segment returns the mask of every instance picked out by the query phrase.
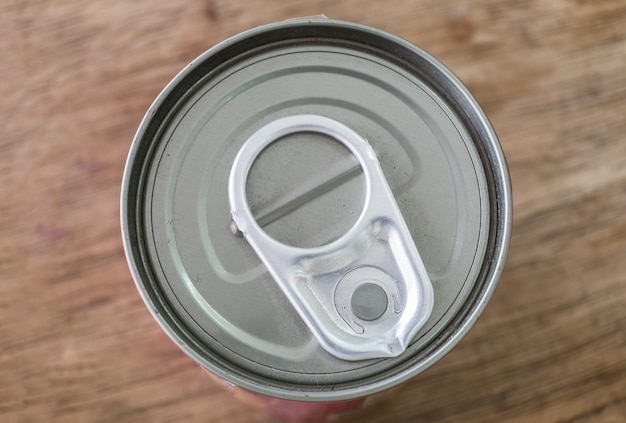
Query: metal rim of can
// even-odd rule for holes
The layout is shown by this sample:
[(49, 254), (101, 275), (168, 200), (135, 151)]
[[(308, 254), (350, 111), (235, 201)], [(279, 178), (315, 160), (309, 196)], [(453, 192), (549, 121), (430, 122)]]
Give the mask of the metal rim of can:
[[(249, 390), (284, 399), (304, 401), (335, 401), (370, 395), (393, 387), (409, 379), (432, 365), (456, 345), (476, 322), (494, 291), (503, 270), (511, 235), (512, 213), (511, 187), (505, 158), (495, 133), (483, 111), (469, 91), (452, 72), (432, 56), (410, 42), (381, 30), (356, 23), (326, 19), (303, 19), (286, 21), (254, 28), (230, 38), (208, 50), (188, 65), (166, 86), (153, 103), (139, 126), (131, 147), (123, 177), (121, 197), (121, 226), (125, 253), (138, 290), (156, 320), (175, 343), (198, 363), (221, 378)], [(142, 245), (144, 238), (141, 218), (142, 188), (144, 184), (146, 164), (142, 158), (150, 156), (151, 143), (147, 142), (159, 129), (159, 123), (179, 101), (176, 91), (193, 77), (206, 71), (211, 62), (227, 51), (243, 52), (255, 45), (255, 38), (261, 35), (276, 41), (288, 35), (296, 37), (328, 37), (328, 33), (352, 42), (360, 42), (364, 39), (380, 48), (391, 48), (396, 59), (420, 70), (420, 76), (452, 104), (458, 105), (455, 110), (476, 143), (488, 181), (490, 205), (490, 225), (486, 256), (476, 284), (463, 306), (436, 339), (414, 356), (409, 357), (383, 376), (373, 376), (345, 386), (329, 386), (324, 389), (295, 389), (261, 378), (254, 378), (221, 357), (207, 357), (172, 311), (166, 306), (158, 289), (151, 281), (150, 269), (145, 265), (147, 258)]]

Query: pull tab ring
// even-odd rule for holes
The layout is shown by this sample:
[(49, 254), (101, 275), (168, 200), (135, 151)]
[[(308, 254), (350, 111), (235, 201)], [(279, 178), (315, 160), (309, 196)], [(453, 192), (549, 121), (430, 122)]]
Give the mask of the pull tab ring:
[[(375, 152), (366, 140), (347, 126), (335, 120), (317, 115), (293, 115), (273, 121), (256, 131), (244, 144), (234, 160), (229, 179), (229, 199), (234, 223), (257, 254), (298, 313), (325, 350), (336, 357), (349, 361), (397, 356), (405, 350), (409, 343), (431, 314), (434, 302), (432, 285), (417, 249), (381, 168)], [(326, 245), (310, 248), (303, 248), (286, 245), (268, 236), (254, 218), (247, 200), (246, 181), (253, 163), (263, 149), (273, 142), (287, 135), (300, 132), (316, 132), (332, 137), (347, 147), (358, 160), (363, 170), (366, 191), (364, 208), (355, 224), (342, 236)]]

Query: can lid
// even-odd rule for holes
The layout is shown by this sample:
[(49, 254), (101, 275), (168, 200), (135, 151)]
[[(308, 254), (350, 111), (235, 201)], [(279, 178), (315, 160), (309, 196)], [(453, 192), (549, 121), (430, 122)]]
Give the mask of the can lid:
[[(453, 346), (475, 321), (497, 283), (504, 261), (510, 230), (510, 190), (503, 156), (493, 131), (474, 99), (446, 68), (422, 50), (382, 31), (352, 23), (322, 19), (288, 21), (257, 28), (229, 39), (198, 57), (169, 84), (151, 107), (136, 135), (125, 172), (122, 197), (122, 218), (125, 247), (139, 290), (164, 329), (185, 351), (210, 370), (227, 380), (258, 392), (291, 399), (336, 400), (372, 393), (392, 386), (429, 366)], [(349, 361), (338, 358), (325, 351), (246, 239), (234, 236), (228, 191), (230, 174), (237, 154), (252, 135), (272, 122), (296, 115), (316, 115), (337, 121), (356, 132), (371, 144), (435, 292), (432, 312), (402, 354), (396, 357)], [(247, 201), (256, 221), (270, 237), (290, 246), (312, 248), (328, 245), (353, 228), (367, 203), (366, 176), (351, 150), (325, 134), (305, 131), (288, 134), (264, 148), (250, 167), (245, 188)], [(374, 321), (395, 305), (378, 283), (362, 283), (343, 302), (362, 321)], [(338, 284), (330, 292), (340, 293)]]

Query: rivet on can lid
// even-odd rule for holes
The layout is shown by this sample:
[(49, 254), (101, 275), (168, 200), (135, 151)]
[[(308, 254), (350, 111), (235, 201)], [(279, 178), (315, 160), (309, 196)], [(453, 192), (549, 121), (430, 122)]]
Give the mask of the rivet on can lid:
[(384, 314), (387, 309), (389, 300), (383, 288), (376, 284), (371, 282), (366, 282), (356, 288), (356, 289), (352, 295), (351, 302), (352, 311), (357, 318), (367, 321), (371, 321), (379, 319)]

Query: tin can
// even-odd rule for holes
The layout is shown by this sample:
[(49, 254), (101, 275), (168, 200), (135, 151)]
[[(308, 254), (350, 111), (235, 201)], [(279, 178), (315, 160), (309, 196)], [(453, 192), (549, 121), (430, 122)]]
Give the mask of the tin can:
[(275, 23), (239, 34), (208, 50), (180, 72), (155, 100), (141, 124), (132, 145), (124, 175), (121, 203), (122, 231), (126, 254), (135, 282), (148, 308), (172, 340), (199, 364), (253, 402), (282, 417), (310, 421), (361, 406), (365, 398), (398, 385), (434, 364), (468, 332), (486, 306), (503, 270), (511, 229), (511, 194), (506, 163), (496, 135), (476, 101), (458, 79), (436, 59), (409, 42), (380, 30), (349, 22), (316, 18)]

